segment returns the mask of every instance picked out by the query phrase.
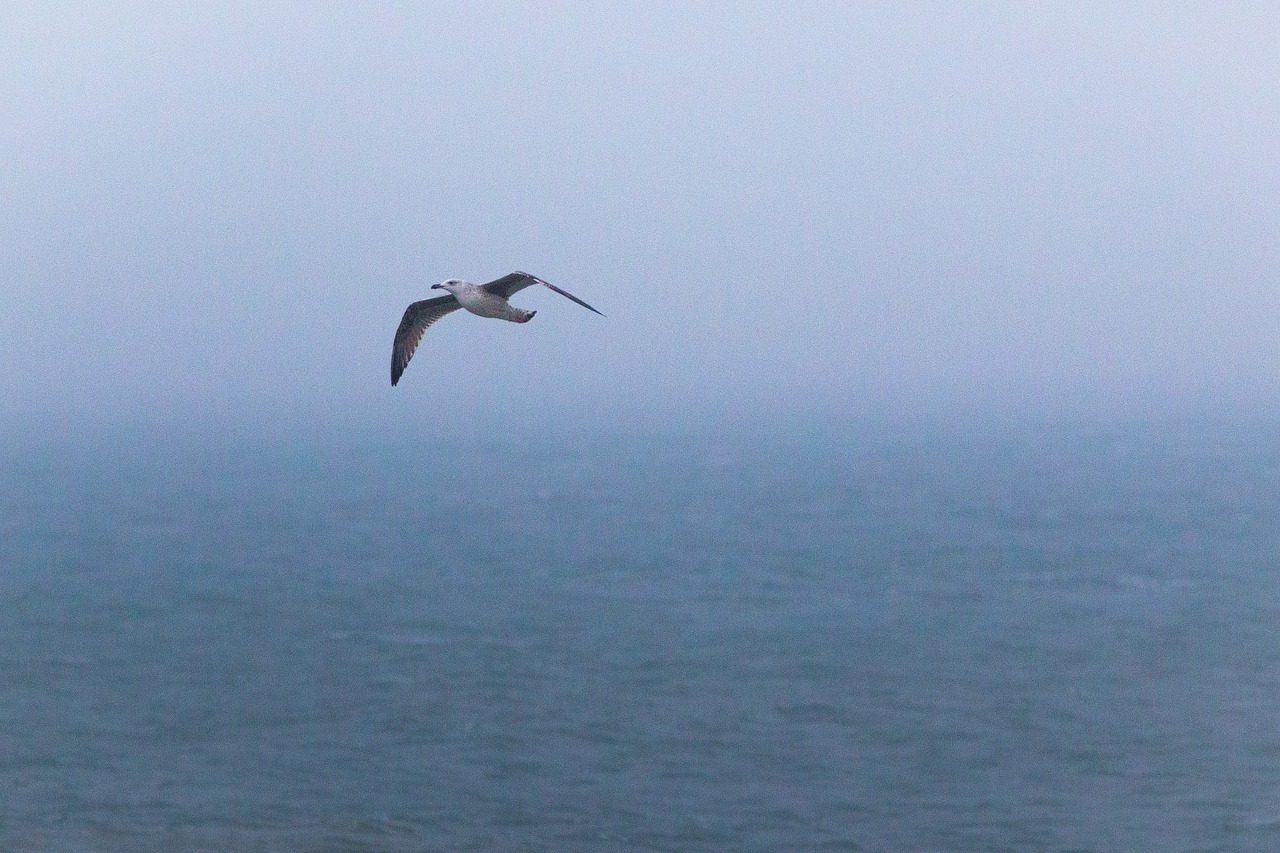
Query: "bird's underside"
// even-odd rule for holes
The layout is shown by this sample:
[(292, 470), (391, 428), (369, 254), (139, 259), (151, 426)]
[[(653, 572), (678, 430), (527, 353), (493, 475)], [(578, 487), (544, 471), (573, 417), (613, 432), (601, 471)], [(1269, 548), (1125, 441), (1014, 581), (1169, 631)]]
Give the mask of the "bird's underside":
[(407, 308), (394, 336), (391, 364), (391, 385), (397, 384), (426, 329), (440, 318), (461, 308), (480, 316), (496, 318), (522, 323), (532, 318), (535, 312), (516, 308), (507, 302), (510, 296), (534, 284), (540, 284), (560, 294), (597, 314), (601, 313), (582, 300), (563, 290), (535, 276), (522, 272), (514, 272), (488, 283), (477, 285), (452, 279), (432, 287), (450, 290), (449, 294), (412, 303)]

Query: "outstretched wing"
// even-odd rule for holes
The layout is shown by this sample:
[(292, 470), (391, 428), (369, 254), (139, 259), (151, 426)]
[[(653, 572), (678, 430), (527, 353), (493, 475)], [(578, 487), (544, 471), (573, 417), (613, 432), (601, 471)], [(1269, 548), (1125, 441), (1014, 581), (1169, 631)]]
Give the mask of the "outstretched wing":
[(411, 303), (408, 307), (395, 333), (391, 363), (391, 385), (396, 385), (405, 368), (410, 360), (425, 330), (438, 319), (461, 307), (454, 295), (448, 295)]
[(517, 292), (534, 284), (540, 284), (556, 292), (582, 306), (602, 316), (603, 314), (582, 300), (563, 290), (537, 277), (524, 272), (516, 271), (481, 286), (487, 292), (500, 296), (505, 299)]

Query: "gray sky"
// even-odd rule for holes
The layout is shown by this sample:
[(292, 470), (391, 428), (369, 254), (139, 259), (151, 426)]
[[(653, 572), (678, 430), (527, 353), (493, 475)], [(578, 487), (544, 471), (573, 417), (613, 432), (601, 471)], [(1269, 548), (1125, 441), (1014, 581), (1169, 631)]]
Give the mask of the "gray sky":
[[(243, 3), (4, 4), (0, 11), (0, 410), (8, 421), (219, 419), (239, 423), (356, 417), (452, 430), (472, 420), (590, 418), (635, 421), (807, 412), (856, 416), (919, 412), (1132, 416), (1236, 407), (1275, 413), (1280, 387), (1280, 8), (1275, 4), (754, 4)], [(389, 341), (405, 305), (448, 276), (485, 280), (520, 267), (575, 292), (609, 316), (604, 320), (549, 292), (525, 291), (513, 301), (540, 312), (527, 327), (454, 315), (430, 330), (398, 389), (388, 387)]]

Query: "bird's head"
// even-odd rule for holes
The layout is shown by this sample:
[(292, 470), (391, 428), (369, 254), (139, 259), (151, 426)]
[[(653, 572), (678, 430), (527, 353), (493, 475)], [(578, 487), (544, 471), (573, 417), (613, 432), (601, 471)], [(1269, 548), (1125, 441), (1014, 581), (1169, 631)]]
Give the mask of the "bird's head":
[(450, 279), (445, 281), (432, 285), (432, 289), (443, 289), (451, 293), (456, 293), (457, 289), (465, 283), (457, 279)]

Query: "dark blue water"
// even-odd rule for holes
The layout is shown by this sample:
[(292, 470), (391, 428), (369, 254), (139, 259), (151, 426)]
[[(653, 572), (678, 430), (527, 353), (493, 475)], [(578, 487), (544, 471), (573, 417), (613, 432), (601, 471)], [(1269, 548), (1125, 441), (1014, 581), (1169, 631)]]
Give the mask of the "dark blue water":
[(1280, 842), (1280, 436), (1130, 429), (937, 438), (608, 438), (444, 445), (365, 438), (84, 444), (44, 442), (0, 460), (0, 850), (19, 851), (1274, 851)]

